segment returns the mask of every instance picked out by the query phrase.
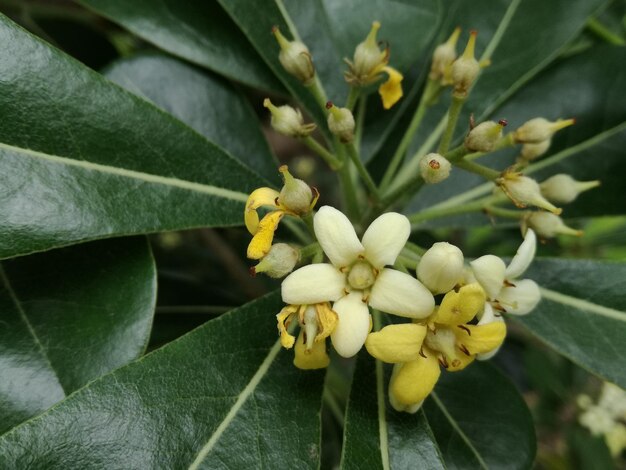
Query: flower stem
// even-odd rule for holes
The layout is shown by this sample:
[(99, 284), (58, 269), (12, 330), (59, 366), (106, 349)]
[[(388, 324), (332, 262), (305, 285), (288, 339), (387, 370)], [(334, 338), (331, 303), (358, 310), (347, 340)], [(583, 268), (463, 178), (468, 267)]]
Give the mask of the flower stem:
[(312, 257), (318, 253), (321, 249), (320, 245), (316, 242), (313, 243), (308, 245), (301, 248), (300, 251), (300, 255), (301, 259), (309, 258)]
[(305, 223), (310, 233), (313, 237), (313, 238), (317, 237), (315, 235), (313, 220), (313, 211), (311, 211), (306, 214), (301, 216), (301, 218)]
[(440, 90), (440, 85), (438, 81), (428, 80), (415, 113), (399, 145), (394, 154), (381, 182), (381, 188), (386, 188), (400, 165), (403, 161), (406, 154), (406, 151), (421, 123), (430, 104), (431, 99)]
[(448, 113), (448, 117), (446, 127), (438, 148), (438, 153), (442, 155), (447, 152), (452, 139), (461, 110), (466, 100), (466, 97), (458, 97), (453, 94), (451, 104)]
[(326, 104), (328, 101), (326, 93), (322, 87), (318, 77), (315, 75), (313, 83), (307, 86), (307, 87), (315, 99), (315, 100), (322, 110), (326, 110)]
[(445, 158), (452, 163), (460, 160), (464, 158), (465, 158), (468, 153), (468, 152), (467, 148), (463, 145), (461, 145), (448, 152), (444, 155)]
[(409, 241), (405, 244), (405, 248), (419, 257), (423, 256), (426, 252), (427, 250), (424, 248), (412, 242)]
[(344, 164), (338, 172), (340, 180), (343, 197), (346, 208), (350, 218), (353, 220), (358, 220), (360, 211), (357, 199), (356, 190), (355, 186), (354, 186), (350, 172), (350, 165)]
[(415, 174), (412, 178), (401, 185), (394, 190), (383, 197), (382, 201), (384, 208), (386, 208), (393, 204), (402, 197), (406, 195), (411, 195), (417, 193), (425, 183), (423, 179), (420, 174)]
[(350, 89), (346, 104), (346, 108), (350, 110), (351, 111), (353, 110), (358, 98), (360, 94), (360, 88), (358, 87), (351, 86)]
[(500, 207), (492, 206), (485, 206), (484, 211), (489, 215), (493, 215), (499, 217), (509, 218), (514, 219), (520, 219), (524, 217), (525, 211), (506, 209)]
[(469, 172), (477, 174), (481, 176), (487, 180), (492, 181), (500, 177), (500, 172), (474, 162), (465, 160), (460, 160), (453, 163), (456, 166)]
[(483, 210), (487, 204), (494, 201), (491, 196), (463, 205), (422, 211), (408, 216), (411, 223), (414, 224), (429, 220), (450, 216), (474, 212), (479, 212)]
[(301, 140), (304, 144), (316, 153), (329, 165), (332, 170), (338, 170), (344, 164), (324, 147), (314, 139), (309, 136), (306, 137)]
[(351, 143), (346, 145), (349, 157), (350, 157), (361, 177), (368, 188), (375, 202), (379, 201), (380, 197), (378, 188), (365, 167), (359, 156), (354, 143)]

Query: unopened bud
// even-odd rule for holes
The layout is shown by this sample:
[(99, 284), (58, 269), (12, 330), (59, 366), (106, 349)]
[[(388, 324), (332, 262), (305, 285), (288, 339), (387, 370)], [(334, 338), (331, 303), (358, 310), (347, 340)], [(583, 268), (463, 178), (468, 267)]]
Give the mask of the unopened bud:
[(539, 157), (543, 155), (547, 152), (550, 147), (551, 143), (551, 139), (547, 139), (538, 143), (526, 143), (522, 145), (520, 159), (527, 162), (534, 160)]
[(430, 80), (442, 80), (445, 82), (451, 72), (451, 66), (457, 56), (456, 47), (457, 42), (460, 35), (461, 29), (457, 27), (447, 41), (437, 46), (433, 54), (432, 64), (429, 76)]
[(580, 236), (584, 233), (580, 230), (577, 230), (567, 226), (559, 216), (546, 212), (539, 211), (537, 212), (532, 212), (525, 220), (525, 225), (533, 229), (540, 237), (547, 238), (553, 238), (560, 234), (565, 235)]
[(479, 74), (480, 69), (480, 65), (475, 56), (475, 47), (477, 32), (472, 30), (465, 50), (462, 56), (455, 61), (452, 65), (451, 76), (454, 87), (454, 95), (461, 98), (466, 97), (471, 86)]
[(355, 121), (352, 112), (347, 108), (339, 108), (329, 101), (326, 106), (329, 111), (327, 121), (329, 129), (334, 135), (338, 136), (341, 142), (346, 143), (351, 142), (354, 138)]
[(277, 107), (272, 104), (269, 98), (266, 98), (263, 103), (264, 107), (270, 110), (271, 114), (271, 125), (273, 129), (282, 134), (291, 137), (299, 138), (309, 136), (316, 128), (316, 124), (305, 124), (300, 110), (295, 109), (291, 106), (285, 105)]
[(496, 144), (502, 137), (502, 129), (507, 125), (507, 121), (502, 120), (498, 122), (490, 121), (481, 123), (474, 127), (465, 138), (464, 144), (467, 149), (474, 152), (489, 152), (493, 150)]
[(451, 163), (444, 157), (436, 153), (431, 153), (426, 155), (420, 160), (419, 165), (420, 173), (425, 182), (429, 184), (433, 184), (438, 183), (448, 178), (451, 170)]
[(558, 174), (549, 178), (540, 184), (541, 193), (549, 200), (555, 203), (566, 204), (575, 200), (580, 193), (601, 185), (599, 180), (582, 182), (574, 179), (570, 176), (566, 174)]
[(313, 199), (313, 192), (307, 183), (302, 180), (294, 178), (290, 173), (287, 166), (283, 165), (279, 169), (283, 176), (284, 180), (284, 185), (280, 192), (278, 199), (280, 203), (290, 211), (298, 215), (304, 215), (310, 211)]
[(539, 143), (550, 139), (557, 131), (574, 124), (575, 119), (559, 120), (551, 122), (543, 118), (534, 118), (525, 123), (514, 132), (514, 138), (517, 143)]
[(250, 269), (252, 274), (263, 273), (273, 278), (281, 278), (292, 272), (299, 259), (299, 251), (284, 243), (278, 243), (271, 246), (269, 253), (262, 259), (260, 263)]
[(464, 259), (461, 250), (457, 247), (446, 242), (439, 242), (434, 244), (422, 257), (417, 267), (417, 277), (429, 290), (435, 294), (445, 293), (453, 289), (455, 285), (461, 281), (464, 275)]
[(530, 205), (538, 207), (549, 211), (557, 215), (561, 213), (562, 209), (556, 207), (547, 200), (542, 194), (538, 183), (533, 179), (524, 176), (520, 173), (506, 172), (503, 176), (495, 180), (496, 183), (512, 201), (518, 208), (524, 208)]
[(272, 31), (280, 46), (281, 50), (279, 54), (279, 60), (284, 69), (290, 74), (295, 77), (305, 85), (310, 85), (313, 81), (315, 74), (315, 70), (310, 52), (306, 45), (298, 41), (288, 41), (282, 34), (277, 26), (273, 26)]
[(381, 51), (377, 41), (377, 33), (380, 28), (380, 22), (374, 21), (368, 35), (364, 41), (357, 45), (352, 62), (348, 62), (351, 69), (346, 73), (346, 80), (351, 84), (357, 86), (367, 85), (377, 80), (380, 69), (388, 63), (389, 51), (386, 49)]

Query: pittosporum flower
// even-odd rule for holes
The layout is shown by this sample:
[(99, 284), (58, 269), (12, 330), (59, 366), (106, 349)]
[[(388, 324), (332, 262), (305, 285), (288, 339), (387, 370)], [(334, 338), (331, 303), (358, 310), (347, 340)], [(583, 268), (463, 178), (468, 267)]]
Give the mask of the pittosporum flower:
[(330, 131), (339, 138), (341, 142), (346, 143), (352, 142), (354, 138), (355, 122), (352, 112), (347, 108), (339, 108), (329, 101), (326, 105), (326, 107), (329, 111), (327, 119), (327, 123)]
[(428, 79), (440, 81), (442, 85), (448, 85), (452, 83), (451, 74), (451, 66), (457, 56), (456, 49), (456, 45), (461, 32), (461, 28), (457, 27), (446, 42), (441, 44), (436, 47), (433, 56), (431, 68)]
[(567, 174), (557, 174), (544, 181), (540, 184), (541, 193), (549, 200), (555, 203), (566, 204), (574, 201), (580, 193), (590, 190), (600, 185), (600, 181), (578, 181)]
[(347, 216), (330, 206), (322, 206), (315, 216), (314, 225), (316, 237), (331, 262), (307, 265), (295, 271), (282, 281), (282, 300), (291, 306), (317, 304), (325, 302), (334, 302), (332, 308), (338, 315), (338, 323), (331, 335), (331, 341), (336, 351), (343, 357), (351, 357), (360, 350), (370, 330), (370, 318), (368, 306), (391, 314), (412, 318), (425, 318), (433, 311), (434, 297), (418, 280), (407, 274), (385, 267), (394, 263), (410, 235), (410, 223), (406, 217), (397, 213), (385, 213), (372, 222), (360, 242)]
[(544, 118), (535, 118), (528, 121), (518, 128), (513, 134), (515, 141), (519, 143), (540, 143), (550, 139), (557, 131), (574, 124), (575, 119), (559, 120), (551, 122)]
[(477, 32), (471, 30), (469, 39), (462, 56), (455, 60), (451, 67), (451, 77), (454, 88), (453, 93), (455, 96), (463, 98), (467, 96), (472, 85), (476, 79), (480, 71), (480, 65), (475, 56), (475, 48)]
[(270, 110), (271, 114), (271, 125), (273, 129), (281, 134), (291, 137), (300, 138), (309, 136), (315, 130), (316, 126), (314, 123), (305, 124), (302, 114), (299, 110), (287, 105), (277, 107), (272, 104), (269, 98), (266, 98), (263, 103), (264, 107)]
[(299, 41), (289, 41), (284, 37), (277, 26), (273, 26), (272, 31), (281, 49), (279, 56), (279, 60), (284, 69), (299, 80), (305, 85), (312, 85), (315, 74), (315, 70), (310, 52), (306, 45)]
[(470, 131), (464, 140), (464, 144), (467, 149), (473, 152), (489, 152), (493, 150), (496, 144), (502, 137), (502, 130), (506, 125), (507, 121), (501, 119), (499, 122), (489, 121), (483, 122), (479, 124)]
[(518, 279), (526, 270), (533, 260), (536, 250), (536, 233), (531, 229), (527, 229), (524, 240), (507, 267), (501, 258), (493, 255), (486, 255), (476, 259), (470, 263), (472, 274), (486, 292), (487, 296), (493, 307), (497, 311), (520, 315), (524, 315), (530, 313), (540, 301), (541, 297), (538, 285), (531, 279)]
[(424, 253), (419, 262), (417, 268), (417, 277), (429, 290), (435, 294), (445, 293), (453, 289), (464, 277), (464, 258), (460, 249), (452, 244), (445, 242), (439, 242), (432, 245), (432, 247)]
[(369, 335), (365, 344), (368, 351), (371, 355), (382, 361), (395, 364), (389, 386), (390, 403), (398, 411), (416, 412), (433, 389), (441, 373), (440, 366), (452, 372), (464, 369), (480, 354), (487, 353), (499, 347), (505, 339), (506, 329), (504, 322), (491, 322), (483, 324), (469, 324), (482, 310), (485, 305), (485, 293), (478, 283), (462, 286), (458, 291), (449, 291), (444, 297), (441, 304), (427, 320), (425, 324), (415, 323), (391, 325)]
[(505, 171), (502, 176), (496, 179), (495, 182), (511, 201), (519, 208), (525, 208), (531, 205), (547, 210), (558, 215), (563, 210), (555, 206), (542, 195), (539, 184), (533, 179), (525, 176), (521, 173), (510, 171)]
[(272, 245), (268, 254), (255, 266), (250, 269), (251, 274), (264, 273), (270, 277), (275, 278), (280, 278), (285, 276), (291, 272), (299, 260), (299, 251), (287, 244), (283, 243), (277, 243)]

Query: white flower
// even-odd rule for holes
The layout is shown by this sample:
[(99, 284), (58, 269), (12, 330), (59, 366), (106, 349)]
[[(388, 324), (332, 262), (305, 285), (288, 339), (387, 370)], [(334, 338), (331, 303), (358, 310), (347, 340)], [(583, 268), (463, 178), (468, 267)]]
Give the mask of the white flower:
[(330, 301), (334, 302), (333, 309), (340, 319), (330, 338), (336, 351), (343, 357), (352, 357), (362, 348), (370, 328), (370, 319), (368, 305), (381, 311), (405, 317), (421, 319), (430, 315), (434, 307), (434, 299), (431, 293), (416, 279), (407, 274), (384, 267), (394, 263), (410, 235), (410, 223), (406, 217), (397, 213), (386, 213), (374, 220), (360, 242), (347, 216), (330, 206), (323, 206), (314, 217), (315, 234), (322, 248), (332, 264), (322, 263), (305, 266), (290, 274), (282, 283), (282, 298), (285, 303), (294, 305), (313, 304)]
[(495, 309), (504, 312), (519, 315), (529, 314), (539, 302), (541, 297), (538, 285), (530, 279), (518, 279), (526, 270), (533, 260), (536, 250), (536, 235), (532, 229), (528, 229), (523, 242), (507, 267), (503, 260), (493, 255), (486, 255), (475, 260), (470, 263), (473, 275), (486, 292), (488, 298)]

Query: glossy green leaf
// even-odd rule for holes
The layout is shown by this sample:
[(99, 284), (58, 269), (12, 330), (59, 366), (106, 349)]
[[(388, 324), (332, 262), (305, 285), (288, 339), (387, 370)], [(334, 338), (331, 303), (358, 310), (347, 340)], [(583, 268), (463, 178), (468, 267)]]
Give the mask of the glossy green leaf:
[(0, 433), (32, 416), (38, 414), (88, 382), (139, 357), (144, 351), (149, 337), (156, 297), (156, 271), (149, 247), (144, 237), (95, 242), (1, 262), (0, 268), (0, 358), (2, 379), (0, 383)]
[(151, 102), (188, 125), (209, 140), (222, 148), (270, 181), (280, 184), (277, 169), (279, 164), (273, 155), (261, 131), (260, 124), (254, 112), (246, 99), (224, 80), (204, 73), (177, 60), (163, 55), (152, 54), (119, 60), (105, 70), (106, 77), (135, 94)]
[(84, 468), (274, 468), (317, 468), (319, 464), (320, 413), (323, 372), (300, 371), (292, 365), (293, 352), (282, 350), (276, 338), (275, 314), (281, 307), (279, 295), (274, 293), (211, 321), (137, 361), (91, 383), (44, 414), (17, 427), (0, 438), (0, 468), (66, 468), (78, 465)]
[(438, 448), (423, 411), (414, 414), (398, 413), (389, 405), (387, 395), (387, 385), (390, 369), (383, 367), (382, 363), (363, 352), (358, 358), (350, 396), (347, 407), (344, 428), (344, 442), (341, 469), (423, 468), (434, 469), (445, 468)]
[(542, 302), (531, 314), (517, 319), (536, 336), (560, 353), (584, 368), (622, 387), (626, 387), (626, 372), (623, 366), (622, 358), (626, 356), (626, 298), (623, 294), (626, 290), (626, 264), (577, 260), (560, 260), (540, 259), (535, 261), (524, 277), (534, 279), (542, 288)]
[(257, 88), (272, 90), (282, 90), (280, 84), (253, 50), (250, 44), (215, 1), (135, 0), (131, 2), (123, 0), (79, 0), (80, 3), (126, 28), (130, 31), (168, 52), (205, 67), (229, 78)]
[(27, 33), (3, 16), (0, 20), (0, 40), (12, 46), (0, 51), (0, 97), (4, 118), (0, 124), (0, 163), (3, 169), (0, 180), (4, 202), (0, 206), (0, 258), (24, 254), (96, 238), (202, 226), (238, 225), (248, 192), (267, 183), (262, 178), (187, 126), (145, 101), (123, 90)]
[(536, 445), (532, 418), (523, 399), (512, 383), (493, 367), (485, 363), (475, 362), (462, 371), (451, 373), (443, 372), (432, 395), (423, 405), (428, 420), (444, 458), (446, 468), (467, 469), (488, 469), (495, 468), (530, 469), (535, 456)]

